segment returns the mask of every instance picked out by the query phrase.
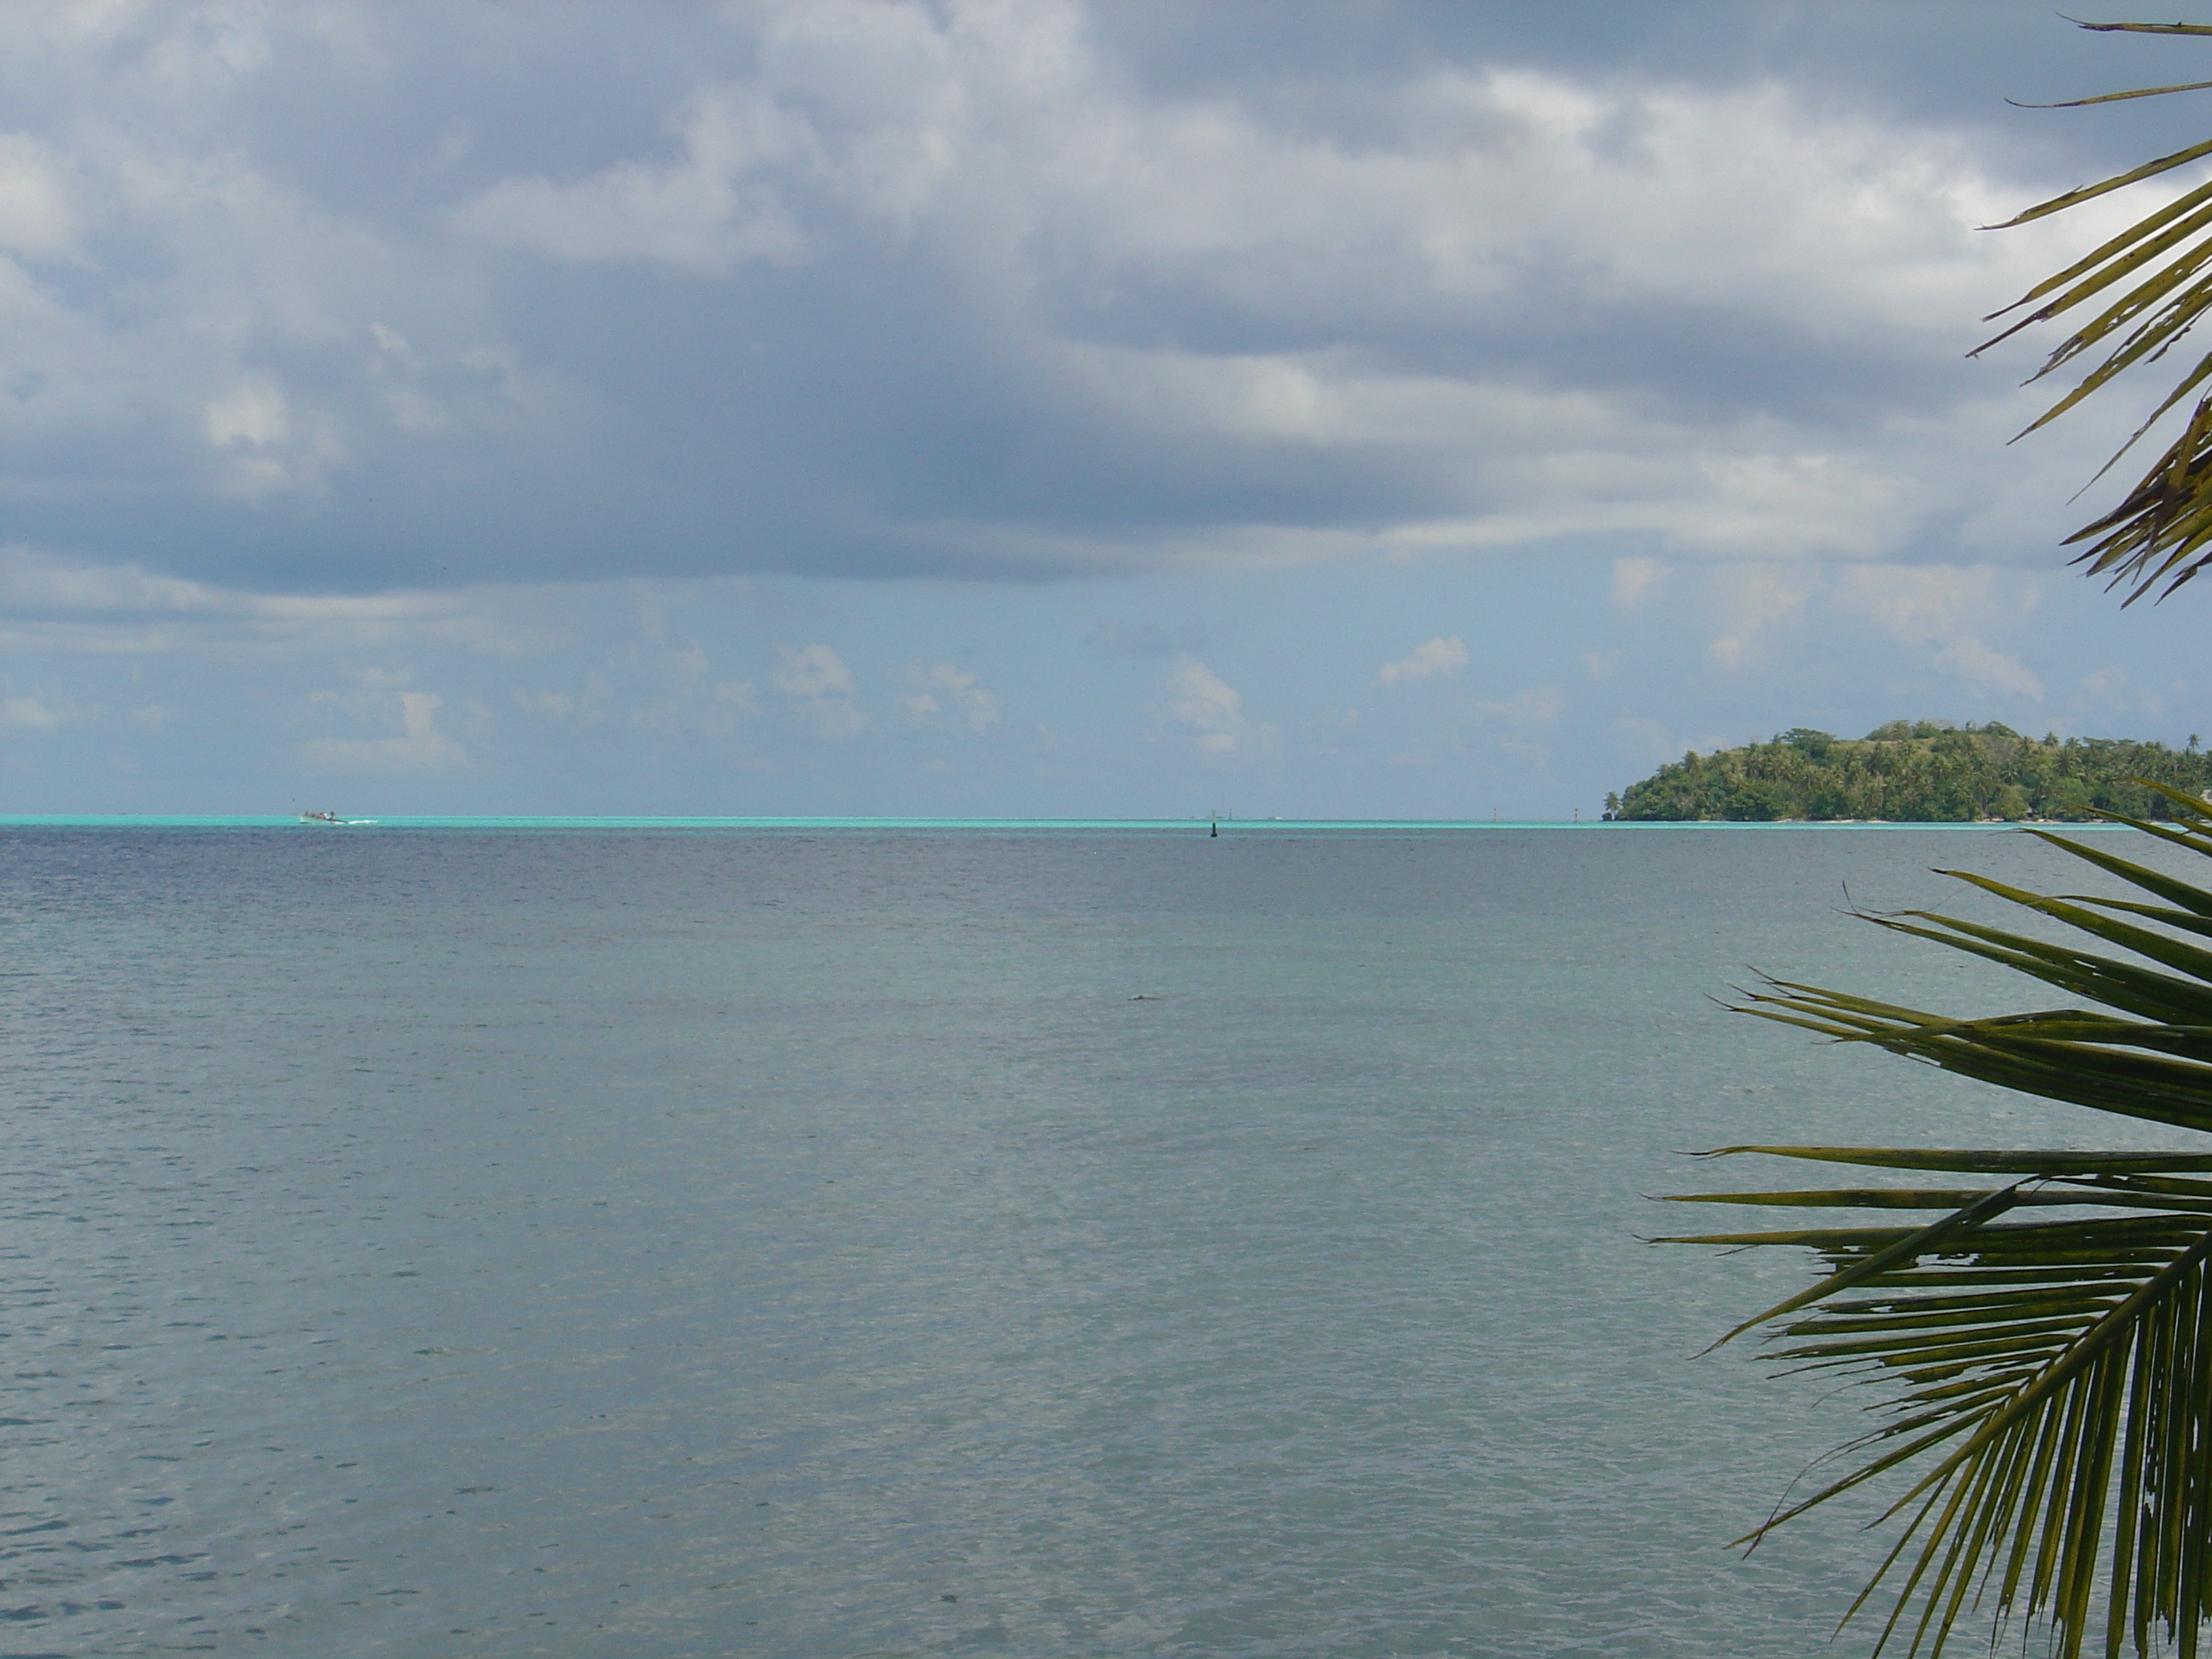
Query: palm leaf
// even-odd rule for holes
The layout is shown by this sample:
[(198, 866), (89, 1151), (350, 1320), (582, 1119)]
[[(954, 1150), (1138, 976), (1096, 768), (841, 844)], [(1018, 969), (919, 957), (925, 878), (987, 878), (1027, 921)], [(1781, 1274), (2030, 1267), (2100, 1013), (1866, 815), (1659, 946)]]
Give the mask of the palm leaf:
[[(1824, 1264), (1821, 1276), (1721, 1338), (1762, 1327), (1784, 1370), (1837, 1372), (1883, 1383), (1871, 1428), (1837, 1452), (1841, 1470), (1783, 1504), (1738, 1542), (1750, 1546), (1804, 1511), (1878, 1481), (1891, 1488), (1880, 1516), (1899, 1532), (1845, 1621), (1887, 1595), (1878, 1643), (1936, 1656), (1971, 1614), (2047, 1620), (2060, 1655), (2075, 1656), (2100, 1622), (2106, 1652), (2197, 1654), (2212, 1601), (2212, 1152), (1761, 1146), (1722, 1147), (1706, 1158), (1763, 1157), (1950, 1178), (1937, 1182), (1683, 1194), (1670, 1200), (1829, 1212), (1923, 1212), (1911, 1223), (1684, 1234), (1664, 1242), (1811, 1249)], [(1929, 910), (1867, 917), (1878, 925), (2010, 967), (2084, 1005), (1966, 1020), (1792, 981), (1771, 980), (1742, 996), (1741, 1011), (2030, 1092), (2191, 1130), (2212, 1132), (2212, 951), (2203, 945), (2212, 890), (2101, 848), (2044, 834), (2041, 839), (2157, 901), (2042, 894), (1964, 872), (1944, 872), (2061, 932), (2060, 941)], [(2178, 819), (2136, 826), (2173, 848), (2212, 857), (2212, 807), (2167, 789)]]
[[(2028, 384), (2086, 363), (2077, 382), (2050, 404), (2020, 435), (2039, 429), (2130, 370), (2164, 358), (2212, 306), (2212, 181), (2187, 189), (1987, 319), (2023, 313), (1970, 355), (1977, 355), (2030, 326), (2072, 315), (2075, 330), (2051, 349)], [(2182, 429), (2116, 506), (2068, 538), (2068, 546), (2084, 544), (2074, 562), (2129, 590), (2125, 604), (2160, 588), (2171, 594), (2212, 559), (2212, 352), (2186, 363), (2176, 383), (2098, 476), (2118, 462), (2160, 419), (2190, 404)], [(1997, 228), (2029, 223), (2212, 156), (2209, 140), (2032, 206)], [(2197, 81), (2102, 94), (2049, 107), (2069, 107), (2204, 90), (2212, 82)], [(2092, 31), (2171, 35), (2212, 35), (2212, 27), (2186, 24), (2083, 23)]]

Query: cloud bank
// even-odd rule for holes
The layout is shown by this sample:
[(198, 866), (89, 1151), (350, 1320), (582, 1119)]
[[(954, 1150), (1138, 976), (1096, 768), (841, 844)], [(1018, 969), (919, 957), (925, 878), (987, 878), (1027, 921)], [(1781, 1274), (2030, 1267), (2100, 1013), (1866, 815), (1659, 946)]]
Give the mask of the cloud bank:
[(1445, 816), (1589, 806), (1654, 760), (1802, 723), (1844, 731), (1898, 715), (2188, 726), (2197, 644), (2179, 607), (2112, 619), (2051, 573), (2072, 491), (2136, 410), (2122, 407), (2004, 447), (2037, 404), (2012, 384), (2033, 357), (1964, 362), (1987, 312), (2144, 203), (1995, 236), (1975, 227), (2180, 142), (2190, 112), (2129, 104), (2087, 119), (2003, 106), (2173, 76), (2127, 40), (2083, 37), (2010, 0), (1934, 8), (1686, 0), (1679, 6), (994, 0), (737, 0), (714, 7), (88, 3), (0, 10), (0, 808), (304, 804), (526, 810), (1158, 811), (1221, 806)]
[(763, 2), (715, 9), (91, 6), (18, 9), (0, 17), (0, 76), (16, 127), (0, 134), (0, 489), (23, 540), (191, 579), (297, 591), (738, 573), (1032, 578), (1496, 549), (1570, 536), (1639, 536), (1686, 558), (2016, 556), (1987, 500), (2023, 406), (2002, 369), (1959, 365), (1970, 320), (2097, 225), (1979, 236), (2027, 190), (1959, 124), (1887, 119), (1767, 76), (1706, 84), (1552, 62), (1500, 21), (1377, 76), (1304, 62), (1271, 85), (1206, 80), (1200, 46), (1146, 46), (1127, 20), (1075, 3)]

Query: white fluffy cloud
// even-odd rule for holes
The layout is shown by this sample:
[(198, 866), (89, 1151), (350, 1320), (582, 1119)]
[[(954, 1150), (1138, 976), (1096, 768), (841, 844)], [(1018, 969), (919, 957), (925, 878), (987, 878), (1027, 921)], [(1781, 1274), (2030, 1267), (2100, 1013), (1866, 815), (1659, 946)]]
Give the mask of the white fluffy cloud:
[(839, 653), (828, 645), (817, 643), (799, 648), (779, 647), (775, 665), (768, 677), (770, 688), (785, 700), (787, 709), (803, 729), (821, 740), (834, 742), (853, 738), (866, 727), (867, 719), (856, 702), (854, 678)]
[(1870, 617), (1900, 642), (1922, 650), (1972, 688), (2039, 702), (2045, 694), (2040, 679), (2014, 656), (1987, 647), (1974, 630), (2034, 607), (2038, 590), (1991, 567), (1910, 568), (1861, 566), (1839, 572), (1836, 593), (1841, 607)]
[(1195, 657), (1184, 653), (1177, 655), (1160, 684), (1159, 714), (1164, 722), (1180, 728), (1198, 752), (1215, 759), (1272, 747), (1278, 735), (1273, 727), (1248, 720), (1242, 696)]
[(1433, 637), (1418, 647), (1404, 659), (1383, 665), (1376, 672), (1377, 682), (1389, 685), (1403, 680), (1419, 680), (1457, 672), (1466, 666), (1469, 657), (1463, 641), (1457, 635)]
[(1610, 594), (1613, 605), (1626, 610), (1636, 610), (1657, 591), (1670, 573), (1668, 566), (1659, 560), (1640, 556), (1628, 556), (1613, 560)]
[(0, 696), (0, 728), (39, 731), (48, 731), (60, 726), (67, 717), (66, 712), (44, 697), (33, 695)]
[(1713, 660), (1724, 669), (1735, 670), (1742, 665), (1752, 645), (1771, 629), (1800, 617), (1819, 578), (1818, 571), (1753, 564), (1717, 568), (1712, 585), (1718, 598), (1723, 629), (1710, 640), (1708, 649)]
[(395, 694), (400, 730), (397, 734), (370, 738), (325, 738), (301, 744), (300, 757), (307, 772), (377, 777), (447, 770), (465, 764), (468, 757), (461, 746), (440, 730), (436, 717), (444, 700), (434, 693), (409, 690)]
[(902, 676), (908, 689), (903, 702), (908, 720), (916, 726), (955, 726), (979, 734), (999, 724), (1001, 714), (996, 698), (980, 684), (977, 676), (949, 662), (928, 665), (909, 665)]

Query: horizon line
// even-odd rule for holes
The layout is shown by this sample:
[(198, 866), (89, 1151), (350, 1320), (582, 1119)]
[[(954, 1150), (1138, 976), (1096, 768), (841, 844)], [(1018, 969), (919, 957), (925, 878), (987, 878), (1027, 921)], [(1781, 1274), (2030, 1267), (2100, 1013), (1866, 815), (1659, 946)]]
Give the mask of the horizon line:
[(0, 829), (237, 829), (334, 832), (347, 830), (877, 830), (1187, 831), (1215, 826), (1243, 833), (1330, 830), (1444, 831), (1550, 829), (1595, 830), (1896, 829), (1995, 831), (2030, 827), (2103, 830), (2126, 827), (2097, 821), (1733, 820), (1709, 819), (1642, 820), (1588, 818), (1243, 817), (1206, 814), (1168, 817), (978, 817), (933, 815), (395, 814), (323, 821), (307, 821), (298, 814), (129, 813), (0, 813)]

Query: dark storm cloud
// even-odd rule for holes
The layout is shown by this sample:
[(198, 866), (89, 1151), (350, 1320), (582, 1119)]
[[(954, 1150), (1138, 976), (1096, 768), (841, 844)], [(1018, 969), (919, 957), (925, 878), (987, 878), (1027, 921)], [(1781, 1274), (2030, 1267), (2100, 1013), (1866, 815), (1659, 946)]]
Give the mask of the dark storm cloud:
[(1094, 25), (1140, 84), (1158, 94), (1231, 95), (1291, 121), (1357, 141), (1388, 131), (1390, 88), (1441, 64), (1507, 64), (1580, 77), (1656, 80), (1713, 88), (1776, 79), (1849, 108), (1975, 130), (1996, 138), (1994, 161), (2010, 160), (2032, 178), (2048, 167), (2117, 167), (2198, 141), (2203, 121), (2202, 99), (2156, 100), (2077, 113), (2020, 106), (2212, 76), (2212, 43), (2082, 32), (2043, 0), (1951, 0), (1924, 5), (1826, 0), (1579, 0), (1549, 7), (1412, 0), (1406, 3), (1340, 3), (1335, 0), (1232, 0), (1197, 7), (1175, 0), (1127, 0), (1097, 13)]

